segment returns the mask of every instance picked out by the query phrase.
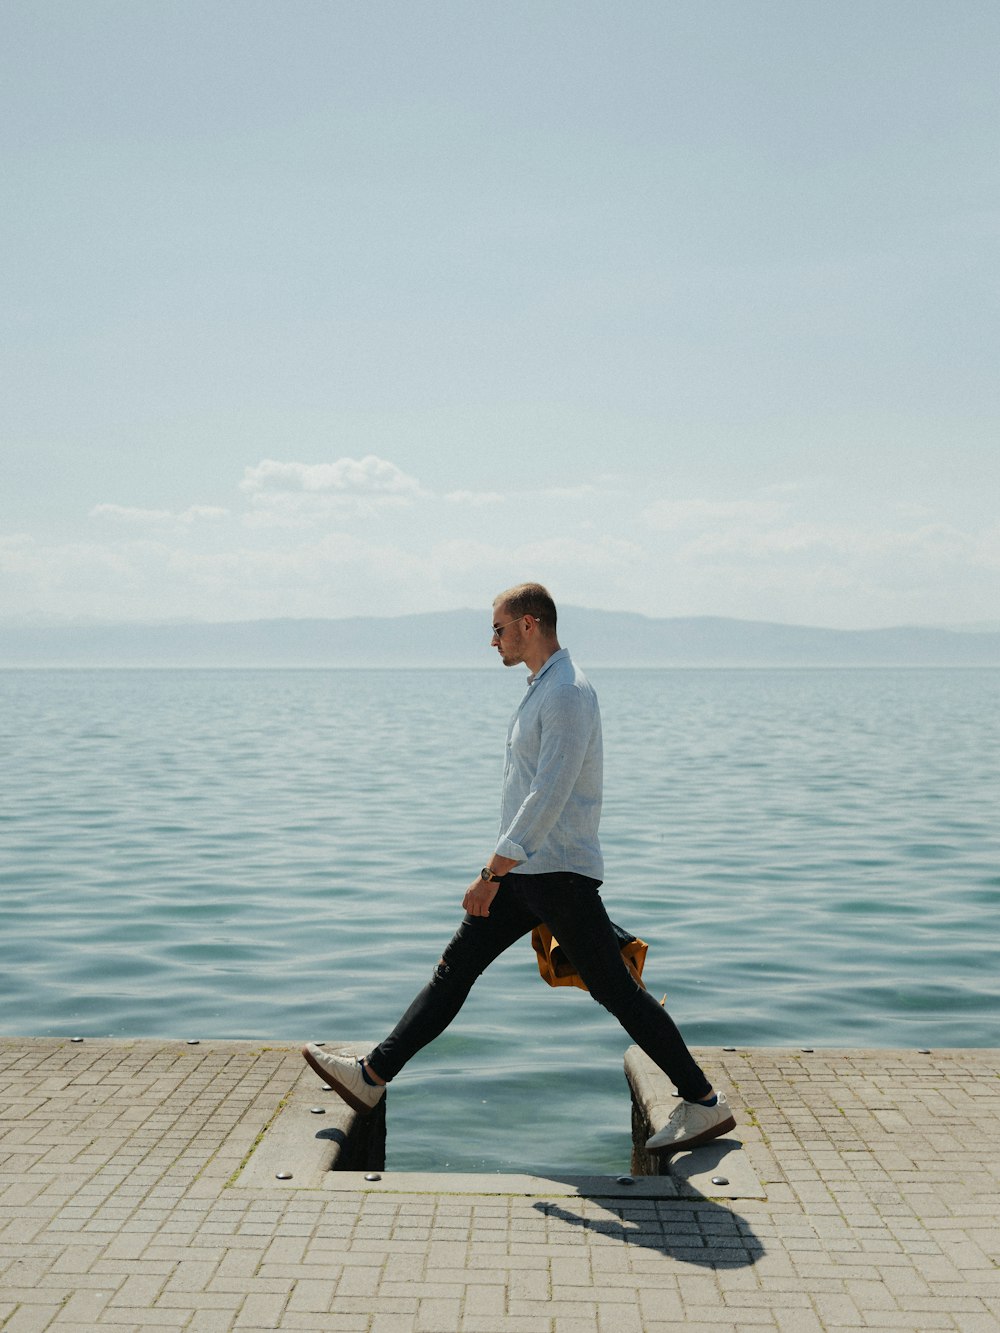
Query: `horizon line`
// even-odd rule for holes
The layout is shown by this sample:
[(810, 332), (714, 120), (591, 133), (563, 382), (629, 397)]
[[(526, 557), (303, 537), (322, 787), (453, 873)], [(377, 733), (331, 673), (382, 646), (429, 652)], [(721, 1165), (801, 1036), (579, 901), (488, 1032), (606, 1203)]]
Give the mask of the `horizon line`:
[[(336, 616), (312, 615), (261, 615), (224, 619), (200, 619), (189, 617), (174, 617), (167, 619), (82, 619), (73, 617), (33, 620), (18, 617), (0, 618), (0, 631), (99, 630), (126, 628), (164, 629), (186, 627), (201, 628), (269, 624), (293, 624), (316, 623), (341, 624), (356, 621), (381, 622), (448, 615), (478, 614), (476, 608), (463, 606), (433, 611), (401, 612), (386, 614), (352, 614)], [(808, 622), (787, 621), (710, 613), (666, 614), (655, 615), (646, 612), (586, 606), (574, 603), (564, 603), (563, 609), (605, 616), (625, 616), (652, 622), (700, 621), (773, 627), (837, 634), (869, 634), (912, 631), (972, 635), (1000, 633), (1000, 621), (965, 622), (954, 624), (919, 622), (901, 622), (865, 627), (840, 627)]]

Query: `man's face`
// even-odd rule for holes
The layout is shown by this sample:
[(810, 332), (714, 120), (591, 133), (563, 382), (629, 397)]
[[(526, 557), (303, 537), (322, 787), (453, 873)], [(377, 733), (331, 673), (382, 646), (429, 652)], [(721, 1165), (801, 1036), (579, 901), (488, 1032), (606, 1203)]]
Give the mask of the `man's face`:
[(523, 663), (524, 635), (522, 618), (514, 619), (505, 604), (496, 604), (493, 609), (493, 621), (494, 633), (492, 642), (496, 647), (504, 665), (509, 667)]

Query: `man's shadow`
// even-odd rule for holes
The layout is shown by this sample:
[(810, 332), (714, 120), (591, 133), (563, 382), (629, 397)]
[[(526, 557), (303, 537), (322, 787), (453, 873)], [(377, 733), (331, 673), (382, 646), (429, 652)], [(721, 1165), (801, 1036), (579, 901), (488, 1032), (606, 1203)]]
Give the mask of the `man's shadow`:
[(630, 1246), (647, 1250), (683, 1262), (715, 1270), (744, 1268), (754, 1265), (765, 1252), (765, 1246), (744, 1218), (708, 1199), (632, 1200), (595, 1195), (578, 1196), (601, 1206), (605, 1215), (582, 1214), (572, 1211), (572, 1201), (537, 1201), (532, 1206), (544, 1216)]

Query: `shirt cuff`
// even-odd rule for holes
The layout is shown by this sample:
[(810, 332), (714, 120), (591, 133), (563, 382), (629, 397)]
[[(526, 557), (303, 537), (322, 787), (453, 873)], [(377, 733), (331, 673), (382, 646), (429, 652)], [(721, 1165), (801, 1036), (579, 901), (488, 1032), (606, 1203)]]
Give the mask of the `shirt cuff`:
[(495, 850), (497, 855), (522, 863), (528, 859), (528, 854), (520, 845), (507, 838), (501, 838), (498, 843)]

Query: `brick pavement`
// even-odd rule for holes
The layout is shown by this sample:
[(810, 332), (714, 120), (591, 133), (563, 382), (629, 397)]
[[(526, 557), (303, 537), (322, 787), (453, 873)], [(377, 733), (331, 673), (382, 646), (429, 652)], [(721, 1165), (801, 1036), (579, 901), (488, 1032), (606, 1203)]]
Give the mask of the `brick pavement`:
[(0, 1327), (7, 1333), (41, 1330), (344, 1330), (353, 1333), (653, 1333), (772, 1329), (800, 1333), (823, 1329), (1000, 1330), (1000, 1051), (761, 1051), (697, 1053), (735, 1102), (745, 1146), (767, 1199), (618, 1199), (471, 1195), (427, 1194), (342, 1192), (313, 1188), (229, 1188), (261, 1133), (299, 1083), (305, 1069), (296, 1050), (248, 1043), (66, 1041), (0, 1038)]

